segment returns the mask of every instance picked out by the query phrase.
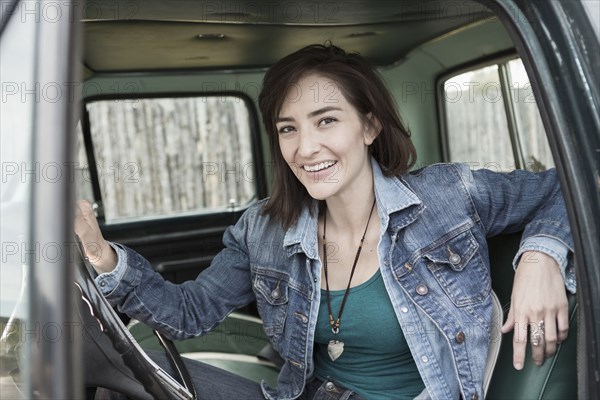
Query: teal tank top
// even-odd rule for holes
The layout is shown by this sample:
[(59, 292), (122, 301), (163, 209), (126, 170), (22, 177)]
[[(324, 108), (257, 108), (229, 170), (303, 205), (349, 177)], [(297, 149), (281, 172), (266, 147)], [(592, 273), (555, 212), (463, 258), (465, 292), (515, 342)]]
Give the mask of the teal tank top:
[[(325, 289), (321, 291), (321, 300), (315, 336), (315, 346), (314, 359), (316, 376), (323, 380), (329, 377), (355, 392), (366, 399), (372, 400), (387, 399), (412, 399), (422, 392), (424, 385), (403, 333), (398, 322), (379, 270), (368, 281), (358, 286), (351, 288), (345, 306), (338, 335), (334, 335), (329, 324), (329, 316)], [(344, 343), (344, 352), (334, 363), (327, 354), (327, 344), (336, 337)], [(345, 290), (330, 291), (331, 304), (333, 315), (337, 318)]]

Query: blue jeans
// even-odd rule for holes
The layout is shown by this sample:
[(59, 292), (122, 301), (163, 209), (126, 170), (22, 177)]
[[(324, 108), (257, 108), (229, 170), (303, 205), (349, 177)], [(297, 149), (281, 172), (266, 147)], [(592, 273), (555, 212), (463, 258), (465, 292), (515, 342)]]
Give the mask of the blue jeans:
[(329, 379), (323, 381), (313, 377), (313, 380), (307, 382), (304, 391), (298, 400), (364, 400), (359, 395), (335, 382)]
[[(255, 382), (222, 369), (183, 357), (184, 362), (192, 379), (199, 400), (265, 400), (259, 384)], [(330, 380), (322, 381), (315, 378), (308, 382), (299, 400), (362, 400), (362, 398), (350, 390)], [(173, 373), (170, 363), (163, 353), (159, 351), (146, 350), (147, 354), (164, 370), (172, 376), (177, 376)], [(102, 389), (98, 389), (96, 399), (122, 400), (127, 398), (121, 394)]]

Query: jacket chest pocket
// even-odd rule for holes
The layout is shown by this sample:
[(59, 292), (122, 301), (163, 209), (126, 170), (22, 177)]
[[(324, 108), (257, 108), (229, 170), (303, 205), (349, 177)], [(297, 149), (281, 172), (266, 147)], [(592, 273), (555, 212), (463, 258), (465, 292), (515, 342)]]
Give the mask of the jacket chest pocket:
[(486, 299), (491, 289), (491, 284), (488, 270), (479, 254), (479, 246), (469, 229), (423, 254), (428, 268), (448, 296), (457, 307), (476, 304)]
[(289, 277), (278, 272), (266, 272), (264, 273), (256, 273), (253, 280), (253, 285), (256, 298), (258, 311), (263, 321), (263, 327), (266, 335), (274, 339), (282, 333), (285, 325), (288, 303)]

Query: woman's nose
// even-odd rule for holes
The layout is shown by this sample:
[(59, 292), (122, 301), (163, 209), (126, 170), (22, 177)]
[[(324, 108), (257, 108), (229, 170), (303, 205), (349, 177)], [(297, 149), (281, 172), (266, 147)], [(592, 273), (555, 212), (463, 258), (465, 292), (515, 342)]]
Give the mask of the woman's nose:
[(308, 158), (319, 151), (320, 147), (319, 139), (317, 133), (309, 129), (303, 129), (300, 133), (299, 138), (298, 151), (298, 155), (304, 158)]

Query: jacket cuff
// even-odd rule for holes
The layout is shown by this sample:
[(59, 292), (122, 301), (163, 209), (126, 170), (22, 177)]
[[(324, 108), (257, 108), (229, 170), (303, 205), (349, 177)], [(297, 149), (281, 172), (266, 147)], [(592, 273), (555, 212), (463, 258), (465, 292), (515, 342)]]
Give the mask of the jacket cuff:
[(111, 272), (99, 274), (95, 279), (96, 284), (103, 295), (108, 296), (115, 290), (121, 281), (127, 269), (127, 253), (120, 245), (110, 242), (107, 243), (114, 249), (117, 255), (117, 265)]
[(517, 254), (513, 260), (513, 268), (516, 270), (522, 254), (527, 251), (535, 251), (542, 252), (553, 258), (557, 262), (564, 280), (567, 290), (572, 293), (576, 293), (576, 284), (575, 269), (573, 263), (569, 261), (572, 259), (569, 248), (566, 243), (554, 237), (538, 235), (526, 238), (521, 244)]

